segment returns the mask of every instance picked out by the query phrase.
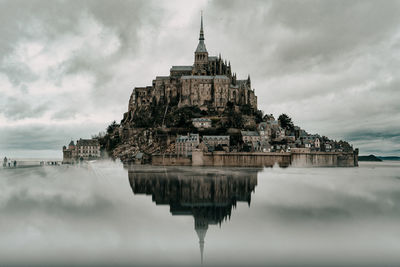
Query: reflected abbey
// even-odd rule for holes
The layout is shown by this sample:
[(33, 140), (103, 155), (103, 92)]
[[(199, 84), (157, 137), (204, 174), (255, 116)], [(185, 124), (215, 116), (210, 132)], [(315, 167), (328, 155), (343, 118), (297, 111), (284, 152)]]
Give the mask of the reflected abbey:
[(233, 209), (237, 202), (247, 202), (250, 207), (251, 195), (257, 184), (257, 174), (261, 169), (235, 169), (228, 170), (224, 169), (211, 169), (184, 167), (178, 168), (155, 168), (137, 167), (133, 170), (129, 170), (129, 181), (134, 194), (144, 194), (152, 196), (152, 200), (158, 205), (169, 205), (172, 215), (190, 215), (194, 217), (194, 227), (199, 239), (200, 252), (201, 256), (201, 263), (203, 263), (203, 257), (205, 237), (209, 225), (218, 225), (230, 218)]

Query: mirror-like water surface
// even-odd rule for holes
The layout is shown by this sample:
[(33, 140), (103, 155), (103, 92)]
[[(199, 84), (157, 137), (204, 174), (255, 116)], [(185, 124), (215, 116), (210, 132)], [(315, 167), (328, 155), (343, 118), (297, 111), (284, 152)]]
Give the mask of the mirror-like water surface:
[(395, 162), (371, 163), (361, 163), (360, 168), (285, 168), (252, 169), (246, 168), (210, 168), (138, 166), (128, 170), (113, 162), (96, 162), (80, 166), (49, 166), (33, 168), (0, 170), (0, 265), (89, 265), (178, 266), (197, 265), (212, 266), (216, 265), (247, 266), (257, 265), (270, 266), (347, 266), (352, 265), (367, 266), (400, 265), (400, 164)]

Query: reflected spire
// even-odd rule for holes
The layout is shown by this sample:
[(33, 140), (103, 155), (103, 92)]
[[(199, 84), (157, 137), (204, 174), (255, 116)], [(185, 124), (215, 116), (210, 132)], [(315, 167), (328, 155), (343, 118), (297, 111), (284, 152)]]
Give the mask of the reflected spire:
[(196, 229), (196, 232), (199, 238), (200, 255), (201, 257), (201, 263), (203, 266), (204, 252), (205, 237), (207, 230), (208, 229), (202, 230), (204, 229)]
[(208, 220), (205, 218), (196, 218), (195, 216), (195, 230), (198, 236), (199, 240), (200, 254), (201, 259), (201, 263), (203, 266), (204, 254), (204, 250), (205, 238), (208, 228)]

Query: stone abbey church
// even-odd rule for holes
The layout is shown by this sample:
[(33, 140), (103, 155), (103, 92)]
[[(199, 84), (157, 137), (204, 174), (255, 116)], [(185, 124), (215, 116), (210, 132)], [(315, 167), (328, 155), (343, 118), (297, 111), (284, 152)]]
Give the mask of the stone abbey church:
[(152, 86), (134, 88), (129, 101), (129, 112), (125, 115), (125, 119), (129, 121), (134, 112), (141, 107), (150, 106), (151, 103), (158, 105), (166, 105), (182, 107), (187, 106), (197, 106), (202, 110), (209, 111), (222, 112), (227, 107), (227, 103), (230, 102), (237, 106), (248, 105), (255, 110), (257, 109), (257, 98), (251, 86), (250, 76), (245, 80), (238, 80), (233, 72), (232, 74), (231, 65), (219, 57), (215, 56), (209, 56), (204, 40), (203, 23), (203, 19), (201, 16), (201, 21), (199, 42), (194, 54), (194, 64), (186, 66), (172, 66), (169, 76), (157, 76), (153, 82)]

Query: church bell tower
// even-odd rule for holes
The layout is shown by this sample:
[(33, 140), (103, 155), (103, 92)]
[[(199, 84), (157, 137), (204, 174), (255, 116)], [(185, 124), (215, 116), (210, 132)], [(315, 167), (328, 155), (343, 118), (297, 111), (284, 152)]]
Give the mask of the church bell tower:
[(195, 58), (194, 62), (193, 75), (207, 75), (208, 59), (208, 54), (204, 41), (203, 20), (203, 16), (201, 13), (201, 23), (199, 41), (198, 45), (194, 54)]

